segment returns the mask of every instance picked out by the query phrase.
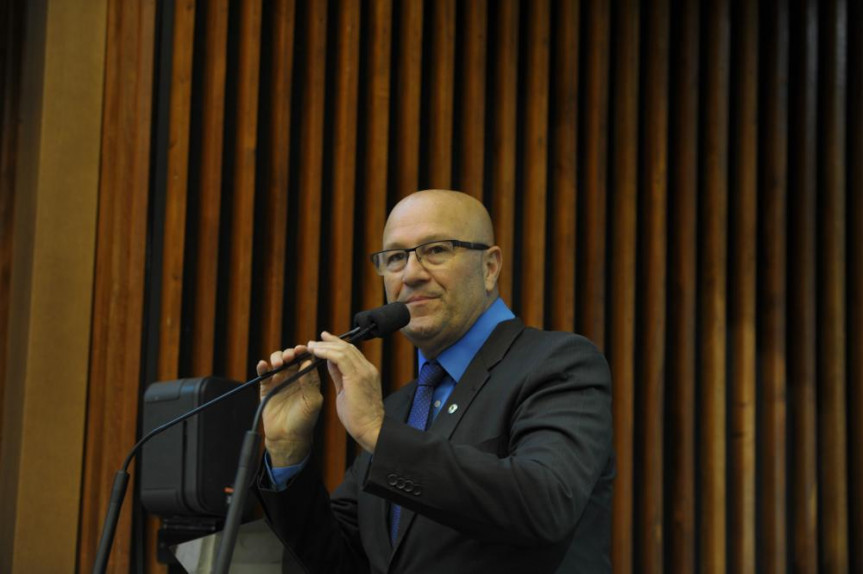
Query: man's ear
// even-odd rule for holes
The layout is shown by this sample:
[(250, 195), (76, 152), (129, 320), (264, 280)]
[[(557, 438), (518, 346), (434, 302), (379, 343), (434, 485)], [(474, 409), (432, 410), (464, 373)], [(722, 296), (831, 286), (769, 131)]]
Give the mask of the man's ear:
[(493, 246), (484, 252), (483, 267), (486, 291), (490, 293), (496, 288), (502, 265), (502, 254), (501, 249), (497, 246)]

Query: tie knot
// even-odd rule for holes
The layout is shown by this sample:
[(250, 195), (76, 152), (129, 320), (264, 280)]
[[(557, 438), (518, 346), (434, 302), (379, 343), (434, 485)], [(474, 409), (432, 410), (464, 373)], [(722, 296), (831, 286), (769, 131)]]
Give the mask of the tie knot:
[(424, 364), (419, 375), (417, 382), (419, 386), (425, 386), (436, 387), (443, 379), (446, 374), (446, 372), (442, 366), (436, 361), (429, 361)]

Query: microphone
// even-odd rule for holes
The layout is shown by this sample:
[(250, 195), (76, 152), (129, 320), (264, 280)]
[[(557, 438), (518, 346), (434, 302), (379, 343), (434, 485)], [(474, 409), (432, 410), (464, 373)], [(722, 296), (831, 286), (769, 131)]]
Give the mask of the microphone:
[(354, 320), (355, 328), (359, 328), (368, 329), (368, 334), (366, 338), (381, 338), (390, 334), (400, 329), (408, 324), (410, 320), (410, 313), (406, 304), (399, 302), (395, 302), (370, 310), (360, 312), (355, 315)]
[[(115, 473), (111, 496), (93, 569), (93, 574), (101, 574), (105, 572), (129, 478), (128, 469), (131, 461), (145, 443), (162, 432), (221, 401), (241, 392), (250, 386), (268, 378), (287, 368), (313, 357), (308, 353), (304, 353), (279, 367), (260, 375), (152, 430), (139, 440), (129, 452), (120, 470)], [(404, 327), (410, 320), (410, 314), (406, 304), (399, 302), (394, 302), (373, 309), (360, 312), (354, 316), (354, 328), (339, 337), (352, 343), (373, 338), (384, 337)], [(245, 476), (240, 480), (240, 471), (247, 466), (242, 462), (257, 453), (258, 433), (253, 430), (247, 432), (240, 457), (240, 465), (234, 484), (234, 495), (230, 503), (225, 528), (226, 533), (231, 520), (235, 522), (227, 556), (228, 564), (232, 555), (245, 495), (245, 488), (236, 486), (246, 484)], [(255, 415), (252, 429), (257, 429), (263, 409), (269, 399), (288, 385), (320, 364), (321, 360), (314, 358), (313, 363), (293, 375), (270, 391), (261, 402)], [(219, 556), (222, 557), (222, 548), (227, 546), (228, 537), (223, 534)]]

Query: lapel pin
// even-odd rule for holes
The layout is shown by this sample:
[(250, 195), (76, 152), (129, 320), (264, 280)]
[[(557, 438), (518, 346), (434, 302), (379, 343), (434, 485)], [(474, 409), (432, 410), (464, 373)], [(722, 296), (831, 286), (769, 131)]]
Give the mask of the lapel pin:
[(455, 413), (458, 408), (458, 405), (456, 404), (451, 404), (448, 409), (448, 413), (451, 414)]

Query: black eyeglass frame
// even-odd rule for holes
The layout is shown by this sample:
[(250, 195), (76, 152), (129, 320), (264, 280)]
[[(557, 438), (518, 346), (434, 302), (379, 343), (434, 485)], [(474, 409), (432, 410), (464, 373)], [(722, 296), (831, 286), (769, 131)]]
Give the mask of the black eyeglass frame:
[(411, 248), (397, 249), (389, 249), (371, 253), (369, 257), (374, 267), (379, 275), (383, 275), (385, 271), (385, 266), (383, 270), (376, 264), (376, 258), (387, 253), (402, 252), (406, 253), (405, 265), (407, 265), (407, 260), (411, 251), (417, 255), (417, 259), (422, 265), (422, 258), (417, 254), (417, 250), (429, 245), (439, 243), (450, 243), (455, 247), (461, 247), (466, 249), (483, 251), (491, 248), (491, 246), (481, 243), (464, 241), (453, 239), (440, 239), (438, 240), (429, 241)]

